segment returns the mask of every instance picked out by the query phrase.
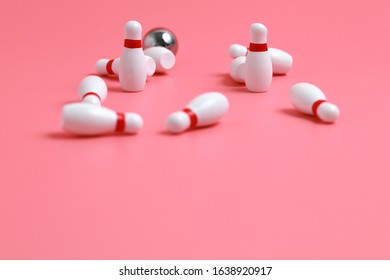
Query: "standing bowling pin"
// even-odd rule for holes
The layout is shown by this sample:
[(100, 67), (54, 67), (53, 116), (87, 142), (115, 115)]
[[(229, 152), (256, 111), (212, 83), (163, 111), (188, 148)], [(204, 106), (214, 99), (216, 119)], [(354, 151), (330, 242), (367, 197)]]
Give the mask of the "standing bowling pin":
[(325, 122), (331, 123), (335, 121), (339, 116), (340, 112), (337, 106), (331, 103), (327, 102), (327, 99), (325, 95), (319, 88), (312, 84), (308, 83), (298, 83), (291, 87), (290, 92), (290, 96), (292, 103), (297, 110), (303, 113), (316, 116), (320, 119)]
[(217, 122), (227, 111), (229, 107), (229, 102), (227, 98), (222, 94), (217, 92), (209, 92), (200, 95), (195, 98), (181, 111), (175, 112), (170, 115), (169, 116), (166, 121), (166, 127), (169, 132), (174, 133), (180, 133), (190, 128), (206, 126), (211, 125)]
[(63, 129), (71, 133), (78, 135), (100, 135), (114, 132), (131, 133), (136, 133), (143, 127), (143, 120), (137, 113), (119, 113), (103, 107), (85, 103), (72, 103), (66, 105), (63, 107), (62, 124)]
[[(96, 70), (97, 74), (102, 75), (118, 75), (118, 71), (120, 60), (120, 58), (116, 58), (114, 59), (101, 59), (97, 61), (96, 66)], [(149, 77), (153, 76), (156, 70), (156, 64), (153, 58), (149, 56), (145, 55), (145, 58), (147, 66), (147, 73), (148, 77)]]
[[(274, 48), (269, 47), (268, 50), (269, 54), (270, 54), (273, 72), (274, 75), (282, 75), (286, 74), (291, 70), (293, 62), (293, 57), (288, 53), (280, 49)], [(232, 44), (229, 48), (229, 54), (232, 58), (236, 58), (240, 56), (246, 56), (247, 52), (247, 48), (245, 46), (237, 44)]]
[(145, 55), (149, 56), (153, 58), (156, 64), (156, 72), (159, 73), (163, 73), (171, 69), (175, 64), (175, 55), (168, 49), (164, 47), (158, 46), (154, 46), (156, 47), (151, 47), (144, 50)]
[(147, 66), (142, 47), (141, 39), (142, 33), (142, 27), (140, 23), (136, 21), (130, 21), (126, 23), (124, 31), (125, 33), (124, 47), (123, 52), (120, 58), (119, 71), (118, 70), (120, 85), (124, 91), (133, 92), (141, 91), (144, 89), (147, 77)]
[(272, 64), (270, 56), (268, 52), (267, 43), (267, 28), (263, 24), (257, 23), (253, 23), (250, 28), (250, 43), (245, 63), (245, 83), (248, 90), (252, 92), (267, 92), (270, 88), (272, 80)]
[(103, 103), (107, 96), (107, 88), (106, 84), (103, 79), (99, 78), (101, 77), (91, 75), (84, 78), (80, 83), (78, 89), (78, 93), (79, 97), (83, 102), (97, 105), (101, 105), (101, 103)]

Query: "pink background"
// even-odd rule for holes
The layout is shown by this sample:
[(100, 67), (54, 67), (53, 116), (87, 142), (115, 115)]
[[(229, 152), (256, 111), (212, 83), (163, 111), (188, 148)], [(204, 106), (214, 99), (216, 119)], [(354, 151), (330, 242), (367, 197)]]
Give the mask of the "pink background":
[[(386, 0), (362, 1), (344, 0), (214, 1), (34, 1), (4, 1), (0, 13), (1, 50), (0, 155), (0, 259), (390, 259), (390, 149), (390, 88), (389, 77), (390, 49), (390, 2)], [(141, 114), (146, 122), (143, 130), (136, 136), (113, 135), (93, 138), (72, 137), (61, 130), (60, 117), (62, 105), (77, 100), (77, 86), (83, 77), (93, 73), (96, 59), (120, 56), (124, 23), (132, 19), (140, 21), (145, 31), (158, 26), (168, 27), (177, 34), (180, 43), (176, 67), (166, 75), (152, 77), (142, 93), (123, 93), (116, 78), (105, 78), (110, 92), (105, 106), (121, 111), (133, 111)], [(288, 75), (275, 77), (270, 92), (251, 95), (243, 86), (235, 84), (228, 75), (230, 59), (226, 50), (231, 43), (249, 44), (249, 25), (260, 21), (268, 26), (269, 46), (283, 49), (294, 55), (294, 67)], [(169, 113), (181, 108), (196, 95), (211, 90), (223, 92), (230, 100), (231, 108), (219, 125), (174, 136), (164, 134), (164, 122)], [(287, 95), (294, 82), (314, 82), (341, 110), (341, 117), (335, 125), (323, 124), (294, 110)]]

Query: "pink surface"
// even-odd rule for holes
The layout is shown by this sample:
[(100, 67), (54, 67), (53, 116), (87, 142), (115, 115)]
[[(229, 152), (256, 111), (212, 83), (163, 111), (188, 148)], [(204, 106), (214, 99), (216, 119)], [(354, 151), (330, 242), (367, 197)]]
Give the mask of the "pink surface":
[[(390, 186), (389, 151), (390, 91), (388, 66), (390, 62), (390, 2), (385, 0), (369, 1), (304, 0), (256, 1), (153, 1), (10, 1), (3, 3), (1, 11), (1, 89), (0, 119), (2, 131), (0, 141), (0, 259), (11, 259), (390, 259)], [(138, 136), (111, 136), (91, 138), (71, 137), (60, 129), (60, 116), (62, 105), (77, 100), (77, 86), (83, 77), (94, 72), (96, 59), (117, 57), (121, 53), (123, 24), (132, 19), (140, 21), (145, 31), (158, 26), (168, 27), (177, 34), (180, 43), (176, 67), (166, 75), (152, 77), (142, 93), (122, 93), (116, 78), (105, 78), (110, 92), (105, 106), (121, 111), (134, 111), (143, 115), (145, 126)], [(275, 77), (270, 92), (261, 94), (249, 94), (244, 87), (233, 83), (228, 75), (230, 59), (226, 50), (231, 43), (248, 44), (249, 26), (255, 21), (268, 25), (270, 46), (286, 50), (294, 56), (294, 67), (288, 75)], [(164, 134), (164, 122), (169, 113), (181, 108), (196, 95), (211, 90), (223, 92), (230, 99), (231, 109), (219, 125), (174, 136)], [(292, 84), (303, 81), (317, 84), (341, 110), (341, 117), (335, 125), (326, 125), (298, 113), (293, 108), (287, 95)]]

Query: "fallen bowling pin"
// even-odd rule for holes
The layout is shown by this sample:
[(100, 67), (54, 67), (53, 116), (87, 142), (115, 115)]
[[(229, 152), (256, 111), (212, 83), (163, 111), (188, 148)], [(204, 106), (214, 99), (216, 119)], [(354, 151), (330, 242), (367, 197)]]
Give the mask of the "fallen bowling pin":
[(124, 30), (125, 35), (124, 46), (119, 65), (118, 74), (121, 87), (124, 91), (130, 92), (134, 92), (141, 91), (144, 89), (147, 77), (147, 66), (142, 47), (142, 43), (141, 39), (142, 33), (142, 27), (140, 23), (136, 21), (130, 21), (126, 23)]
[(291, 87), (290, 92), (290, 96), (292, 103), (297, 110), (303, 113), (316, 116), (324, 122), (331, 123), (337, 120), (340, 114), (339, 108), (335, 105), (331, 103), (327, 102), (327, 99), (325, 95), (319, 88), (312, 84), (308, 83), (298, 83)]
[[(120, 58), (117, 58), (113, 59), (101, 59), (96, 62), (96, 70), (97, 74), (102, 75), (118, 75), (119, 64), (120, 62)], [(145, 58), (147, 66), (147, 73), (148, 77), (149, 77), (153, 76), (156, 70), (156, 64), (153, 58), (149, 56), (145, 55)]]
[(107, 108), (86, 103), (73, 103), (64, 105), (62, 115), (62, 125), (63, 129), (73, 134), (90, 136), (106, 134), (115, 132), (135, 134), (143, 127), (143, 121), (140, 115), (133, 113), (122, 113), (116, 112)]
[(233, 58), (236, 58), (240, 56), (246, 56), (248, 51), (248, 48), (242, 45), (238, 44), (232, 44), (231, 46), (230, 44), (228, 51), (229, 55)]
[(84, 78), (80, 83), (78, 89), (78, 93), (79, 97), (82, 101), (83, 102), (97, 105), (101, 105), (101, 103), (103, 103), (107, 96), (107, 88), (106, 84), (103, 79), (99, 78), (101, 77), (91, 75)]
[(293, 57), (288, 53), (282, 50), (275, 48), (269, 48), (268, 50), (271, 58), (273, 73), (275, 75), (284, 75), (288, 73), (291, 69), (293, 64)]
[(114, 59), (99, 59), (96, 63), (96, 70), (97, 74), (102, 75), (118, 75), (118, 73), (120, 58), (116, 58)]
[(150, 56), (155, 61), (156, 67), (156, 72), (159, 73), (163, 73), (173, 68), (175, 64), (176, 59), (174, 54), (168, 49), (164, 47), (158, 46), (154, 46), (156, 47), (151, 47), (144, 50), (145, 55)]
[(247, 89), (252, 92), (267, 92), (270, 88), (272, 80), (272, 64), (270, 56), (268, 52), (267, 41), (267, 30), (266, 26), (260, 23), (253, 23), (250, 28), (250, 43), (247, 54), (245, 64), (244, 76)]
[(247, 56), (240, 56), (232, 60), (230, 67), (230, 75), (233, 80), (240, 83), (245, 83), (244, 76), (245, 71), (244, 73), (245, 66), (244, 68), (246, 57)]
[(226, 113), (229, 107), (229, 102), (227, 98), (222, 94), (217, 92), (209, 92), (200, 95), (196, 97), (181, 111), (175, 112), (168, 116), (166, 123), (166, 127), (169, 132), (174, 133), (180, 133), (188, 129), (198, 127), (206, 126), (211, 125), (217, 123), (222, 116)]
[(143, 56), (145, 57), (147, 69), (147, 76), (150, 77), (154, 75), (156, 71), (156, 65), (157, 67), (155, 60), (151, 57), (147, 55)]
[[(288, 53), (282, 50), (275, 48), (273, 48), (269, 47), (268, 50), (269, 54), (270, 54), (273, 72), (274, 75), (282, 75), (286, 74), (291, 70), (293, 62), (293, 57)], [(232, 44), (229, 48), (229, 55), (234, 59), (241, 56), (246, 56), (248, 50), (245, 46), (237, 44)]]

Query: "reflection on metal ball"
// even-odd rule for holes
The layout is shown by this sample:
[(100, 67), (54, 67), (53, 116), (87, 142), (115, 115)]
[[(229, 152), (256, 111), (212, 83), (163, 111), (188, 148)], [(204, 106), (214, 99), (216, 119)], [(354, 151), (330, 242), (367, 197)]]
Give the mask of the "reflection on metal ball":
[(176, 55), (176, 54), (178, 50), (178, 42), (176, 37), (173, 32), (165, 28), (155, 28), (146, 33), (146, 34), (143, 39), (143, 47), (144, 49), (155, 46), (160, 46), (164, 47), (168, 49)]

